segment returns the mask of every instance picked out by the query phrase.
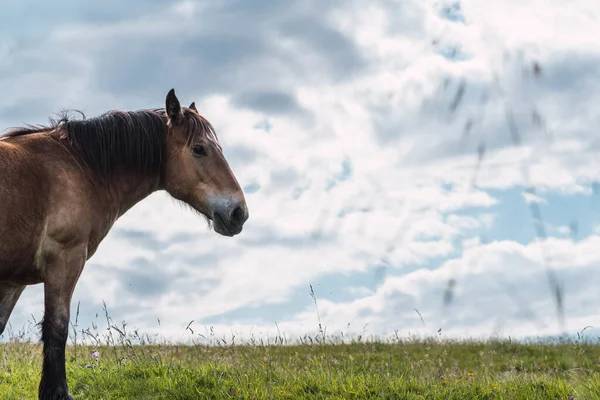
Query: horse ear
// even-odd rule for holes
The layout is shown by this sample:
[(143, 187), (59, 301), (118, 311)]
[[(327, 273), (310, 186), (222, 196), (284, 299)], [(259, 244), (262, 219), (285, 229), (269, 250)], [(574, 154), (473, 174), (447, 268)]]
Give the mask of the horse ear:
[(173, 122), (177, 124), (181, 120), (182, 114), (180, 103), (177, 97), (176, 97), (174, 89), (171, 89), (168, 93), (166, 97), (166, 112), (169, 119)]
[(189, 108), (195, 111), (196, 112), (198, 112), (197, 108), (196, 110), (195, 102), (192, 102), (188, 108)]

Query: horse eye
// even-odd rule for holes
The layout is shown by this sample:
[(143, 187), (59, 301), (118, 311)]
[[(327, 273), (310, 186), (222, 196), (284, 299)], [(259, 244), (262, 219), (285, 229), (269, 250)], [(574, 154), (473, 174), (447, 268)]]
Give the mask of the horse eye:
[(195, 145), (192, 150), (194, 155), (197, 156), (203, 156), (207, 154), (205, 147), (201, 145)]

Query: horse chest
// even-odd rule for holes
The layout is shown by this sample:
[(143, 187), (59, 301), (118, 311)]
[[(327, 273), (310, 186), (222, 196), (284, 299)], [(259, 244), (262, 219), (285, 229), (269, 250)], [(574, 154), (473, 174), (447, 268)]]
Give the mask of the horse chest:
[[(19, 285), (28, 285), (41, 283), (41, 279), (36, 268), (33, 256), (33, 252), (22, 249), (14, 248), (10, 253), (2, 252), (4, 253), (0, 258), (0, 282), (10, 282)], [(20, 250), (25, 250), (21, 253), (17, 252)]]
[(35, 244), (31, 236), (21, 235), (13, 231), (9, 239), (0, 241), (0, 281), (11, 282), (18, 284), (35, 284), (40, 283), (40, 278), (37, 270), (35, 266)]

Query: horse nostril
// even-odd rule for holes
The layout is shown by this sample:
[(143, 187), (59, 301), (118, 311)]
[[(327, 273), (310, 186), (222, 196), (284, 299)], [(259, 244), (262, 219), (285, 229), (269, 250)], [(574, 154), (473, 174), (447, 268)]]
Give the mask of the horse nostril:
[(239, 206), (238, 206), (232, 211), (230, 219), (232, 223), (238, 224), (243, 222), (246, 214), (243, 208)]

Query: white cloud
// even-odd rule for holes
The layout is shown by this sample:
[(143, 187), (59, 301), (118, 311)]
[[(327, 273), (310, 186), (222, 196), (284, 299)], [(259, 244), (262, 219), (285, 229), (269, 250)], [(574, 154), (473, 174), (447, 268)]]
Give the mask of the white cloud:
[(535, 203), (536, 204), (543, 204), (547, 203), (547, 201), (533, 193), (527, 192), (523, 192), (522, 195), (526, 203), (529, 204)]
[[(153, 330), (156, 317), (163, 321), (160, 332), (176, 332), (184, 321), (286, 300), (297, 289), (320, 277), (363, 272), (382, 261), (392, 274), (377, 291), (355, 285), (350, 290), (358, 299), (347, 303), (320, 302), (323, 318), (337, 328), (369, 320), (371, 329), (399, 328), (417, 330), (423, 325), (412, 307), (419, 309), (429, 327), (444, 323), (444, 331), (488, 332), (498, 319), (517, 329), (519, 310), (503, 283), (506, 279), (531, 302), (542, 301), (545, 281), (533, 244), (524, 246), (508, 241), (485, 245), (474, 231), (489, 230), (501, 216), (489, 210), (500, 203), (499, 191), (535, 185), (537, 195), (524, 194), (525, 202), (546, 203), (546, 192), (590, 194), (586, 184), (600, 177), (594, 128), (600, 120), (597, 66), (600, 50), (592, 33), (600, 30), (585, 14), (583, 0), (555, 9), (535, 0), (480, 4), (471, 0), (461, 2), (466, 24), (443, 20), (434, 1), (372, 2), (367, 6), (347, 3), (324, 9), (312, 26), (303, 19), (312, 12), (295, 3), (287, 9), (264, 10), (269, 17), (253, 18), (260, 13), (248, 6), (235, 12), (201, 2), (185, 1), (162, 11), (116, 21), (62, 26), (49, 33), (46, 41), (21, 48), (0, 43), (0, 71), (12, 71), (12, 75), (0, 79), (0, 90), (15, 94), (0, 101), (0, 121), (39, 119), (61, 107), (82, 108), (92, 115), (110, 109), (162, 106), (165, 91), (176, 84), (183, 102), (195, 101), (202, 113), (214, 124), (240, 183), (260, 187), (247, 195), (251, 216), (242, 236), (225, 239), (208, 230), (204, 221), (159, 193), (149, 197), (120, 220), (86, 268), (74, 296), (95, 308), (103, 299), (119, 308), (119, 316)], [(118, 280), (129, 272), (154, 274), (173, 283), (143, 299)], [(557, 259), (572, 262), (595, 237), (577, 245), (553, 238)], [(450, 313), (438, 310), (447, 280), (458, 275), (457, 302)], [(16, 313), (21, 317), (42, 308), (39, 289), (28, 289)], [(289, 112), (277, 112), (277, 101), (247, 105), (267, 90), (277, 92), (290, 101)], [(293, 330), (315, 321), (311, 310), (279, 325)], [(437, 258), (461, 255), (436, 270), (418, 270), (402, 275), (408, 266), (428, 267)], [(459, 46), (466, 60), (450, 60), (438, 54), (439, 46)], [(514, 147), (507, 124), (507, 106), (514, 116), (522, 145)], [(541, 308), (542, 329), (552, 329), (551, 300)], [(578, 282), (578, 271), (563, 266), (561, 272), (566, 282)], [(18, 67), (43, 59), (53, 62), (34, 71)], [(27, 102), (38, 101), (42, 104), (29, 114), (15, 115), (14, 109), (27, 110)], [(450, 111), (462, 80), (465, 92), (454, 114)], [(543, 67), (541, 76), (533, 80), (530, 65), (535, 60)], [(589, 306), (574, 314), (573, 318), (596, 318)], [(247, 36), (249, 14), (255, 22), (256, 35)], [(352, 171), (341, 180), (347, 162)], [(579, 260), (584, 269), (596, 262)], [(148, 261), (150, 267), (139, 267), (139, 259)], [(557, 234), (566, 235), (565, 227), (556, 227)], [(289, 30), (293, 22), (299, 25), (295, 34)], [(582, 294), (566, 291), (576, 301)], [(478, 161), (477, 148), (484, 149)]]
[[(421, 269), (401, 276), (389, 277), (375, 292), (349, 302), (337, 303), (321, 299), (318, 304), (321, 321), (332, 332), (346, 331), (349, 323), (356, 328), (368, 325), (371, 332), (391, 333), (397, 330), (402, 336), (414, 333), (433, 335), (441, 327), (445, 337), (462, 336), (466, 334), (481, 337), (497, 334), (524, 337), (529, 335), (562, 333), (558, 325), (554, 298), (549, 287), (542, 253), (551, 260), (551, 267), (561, 279), (567, 328), (571, 333), (588, 325), (597, 326), (600, 316), (596, 306), (590, 299), (595, 298), (600, 278), (600, 254), (592, 250), (600, 244), (600, 237), (592, 236), (579, 242), (562, 239), (551, 239), (546, 242), (534, 242), (524, 245), (509, 241), (495, 242), (484, 245), (474, 245), (465, 250), (462, 257), (450, 260), (436, 270)], [(313, 324), (316, 317), (314, 306), (293, 318), (296, 333), (307, 324)], [(454, 299), (450, 307), (442, 307), (443, 295), (450, 279), (455, 279)], [(418, 310), (425, 322), (425, 328), (414, 309)]]
[[(343, 333), (347, 336), (360, 334), (368, 327), (367, 332), (382, 335), (398, 334), (402, 337), (409, 335), (435, 335), (441, 327), (443, 337), (487, 337), (498, 335), (520, 338), (539, 334), (552, 335), (562, 333), (557, 317), (555, 301), (548, 283), (544, 254), (550, 261), (550, 265), (561, 280), (567, 329), (571, 332), (579, 331), (586, 326), (598, 326), (600, 315), (596, 307), (597, 287), (600, 282), (600, 255), (593, 250), (600, 244), (600, 236), (591, 236), (579, 242), (563, 239), (551, 239), (545, 242), (536, 241), (526, 245), (505, 241), (474, 245), (465, 250), (462, 256), (448, 261), (436, 270), (421, 269), (404, 275), (389, 277), (374, 293), (364, 289), (355, 289), (358, 299), (347, 302), (334, 302), (317, 298), (320, 321), (330, 335)], [(312, 303), (305, 311), (286, 321), (278, 321), (279, 329), (290, 338), (318, 333), (318, 319), (315, 307)], [(230, 327), (242, 338), (247, 339), (251, 332), (262, 332), (273, 337), (277, 332), (275, 325), (261, 324), (251, 326), (233, 321), (231, 326), (214, 325), (217, 335), (230, 336)], [(444, 308), (442, 300), (450, 278), (455, 280), (453, 302)]]

